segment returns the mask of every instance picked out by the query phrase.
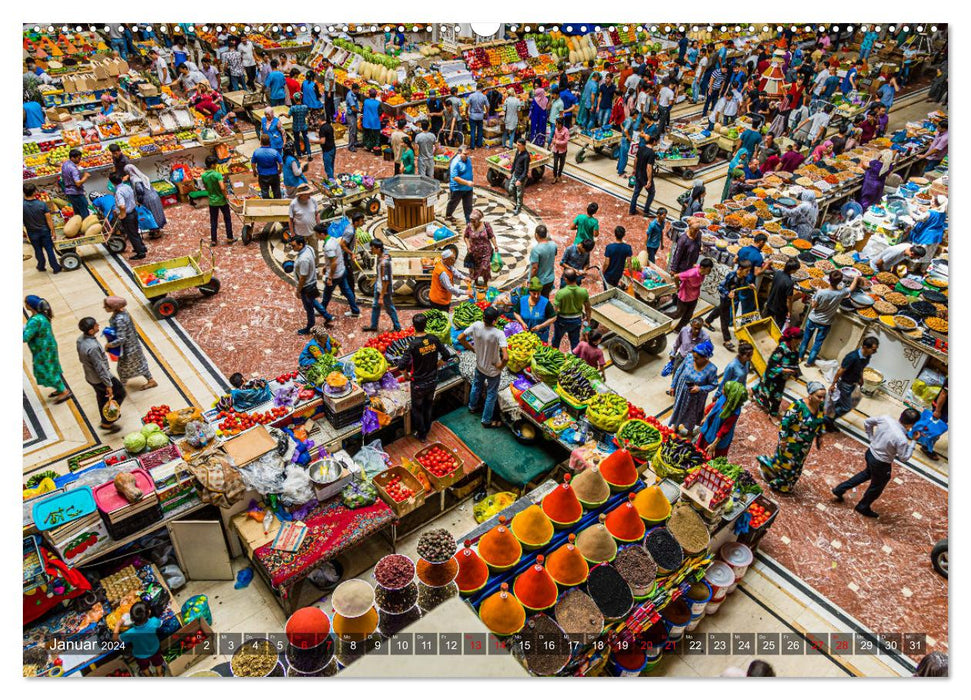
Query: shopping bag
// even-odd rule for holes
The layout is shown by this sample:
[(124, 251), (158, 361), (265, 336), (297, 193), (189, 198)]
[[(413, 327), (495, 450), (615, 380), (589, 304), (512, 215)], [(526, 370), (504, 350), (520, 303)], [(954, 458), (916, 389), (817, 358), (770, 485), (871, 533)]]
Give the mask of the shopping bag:
[(501, 271), (504, 264), (501, 256), (499, 252), (495, 251), (492, 255), (491, 262), (491, 268), (493, 273), (497, 273)]
[(670, 376), (674, 371), (675, 367), (674, 366), (674, 361), (672, 357), (668, 362), (661, 370), (661, 376), (664, 377)]
[(945, 421), (933, 418), (933, 411), (929, 409), (925, 409), (922, 413), (920, 418), (910, 431), (909, 437), (913, 437), (917, 432), (921, 433), (921, 440), (927, 440), (933, 439), (942, 435), (948, 430), (948, 425)]
[(102, 413), (103, 417), (106, 422), (112, 422), (118, 419), (120, 415), (120, 405), (113, 397), (103, 406)]

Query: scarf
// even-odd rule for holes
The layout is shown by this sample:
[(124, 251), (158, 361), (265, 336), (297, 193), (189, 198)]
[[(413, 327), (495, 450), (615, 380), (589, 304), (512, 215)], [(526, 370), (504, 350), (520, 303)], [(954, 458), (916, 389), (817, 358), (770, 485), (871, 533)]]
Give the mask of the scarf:
[(720, 414), (720, 418), (724, 419), (728, 417), (742, 406), (746, 402), (748, 397), (747, 388), (739, 382), (733, 381), (729, 381), (724, 384), (722, 391), (725, 400)]
[(547, 110), (549, 101), (543, 88), (537, 88), (534, 92), (533, 98), (536, 103), (542, 110)]

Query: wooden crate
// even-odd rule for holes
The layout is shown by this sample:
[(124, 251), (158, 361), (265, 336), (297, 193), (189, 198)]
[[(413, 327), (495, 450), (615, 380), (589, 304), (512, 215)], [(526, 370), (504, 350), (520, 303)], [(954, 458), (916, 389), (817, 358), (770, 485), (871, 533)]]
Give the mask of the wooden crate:
[[(393, 466), (375, 476), (372, 481), (382, 498), (396, 514), (400, 518), (424, 505), (426, 497), (425, 491), (421, 483), (413, 474), (403, 467), (399, 466)], [(396, 502), (386, 491), (387, 484), (396, 476), (400, 477), (402, 482), (414, 492), (413, 496), (403, 502)]]
[(437, 442), (428, 445), (417, 452), (414, 458), (420, 465), (420, 457), (429, 452), (434, 448), (438, 447), (451, 454), (456, 461), (458, 466), (451, 472), (443, 477), (439, 477), (433, 474), (422, 465), (429, 482), (435, 491), (441, 491), (451, 486), (464, 476), (464, 465), (463, 461), (454, 450), (441, 443)]
[(163, 654), (168, 650), (179, 647), (182, 641), (192, 637), (201, 630), (206, 636), (205, 640), (197, 644), (166, 664), (172, 676), (180, 676), (192, 666), (203, 659), (213, 657), (216, 653), (216, 636), (203, 618), (196, 618), (169, 637), (161, 641), (160, 650)]

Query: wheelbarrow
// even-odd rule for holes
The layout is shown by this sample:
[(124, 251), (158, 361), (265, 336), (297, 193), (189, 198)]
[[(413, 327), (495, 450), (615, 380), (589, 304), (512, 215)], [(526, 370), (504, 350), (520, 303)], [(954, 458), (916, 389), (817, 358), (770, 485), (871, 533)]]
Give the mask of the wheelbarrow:
[[(194, 287), (205, 297), (215, 295), (220, 290), (220, 282), (215, 276), (214, 253), (208, 238), (201, 238), (198, 257), (191, 255), (138, 266), (133, 269), (137, 284), (144, 295), (148, 298), (155, 313), (161, 318), (170, 318), (175, 316), (179, 309), (179, 301), (171, 295), (175, 292)], [(203, 269), (201, 263), (207, 250), (210, 264), (207, 269)], [(170, 273), (178, 271), (179, 276), (172, 278)]]

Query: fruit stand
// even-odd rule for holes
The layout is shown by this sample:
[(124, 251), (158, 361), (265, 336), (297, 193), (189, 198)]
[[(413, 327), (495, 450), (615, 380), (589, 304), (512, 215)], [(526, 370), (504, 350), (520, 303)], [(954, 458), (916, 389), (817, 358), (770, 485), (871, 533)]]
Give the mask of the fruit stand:
[[(487, 177), (490, 184), (496, 187), (504, 187), (510, 176), (515, 151), (510, 151), (487, 157), (488, 170)], [(530, 173), (525, 184), (533, 184), (541, 180), (545, 174), (546, 166), (552, 163), (552, 152), (546, 149), (531, 143), (526, 143), (527, 150), (530, 154)]]

